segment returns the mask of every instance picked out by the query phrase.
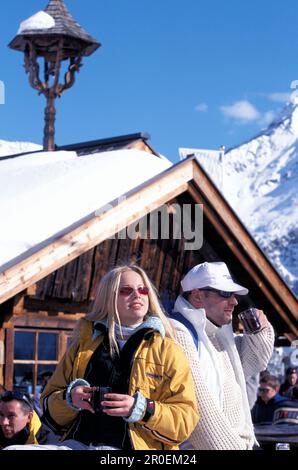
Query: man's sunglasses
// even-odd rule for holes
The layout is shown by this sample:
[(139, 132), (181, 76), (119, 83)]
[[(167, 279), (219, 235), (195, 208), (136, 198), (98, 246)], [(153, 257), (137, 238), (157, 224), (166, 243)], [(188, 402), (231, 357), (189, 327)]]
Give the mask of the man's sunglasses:
[(202, 288), (199, 290), (215, 292), (216, 293), (220, 296), (224, 298), (230, 298), (234, 295), (236, 295), (235, 292), (230, 292), (226, 291), (218, 290), (211, 288)]
[(123, 296), (130, 296), (133, 292), (137, 291), (140, 295), (147, 296), (149, 293), (149, 289), (146, 287), (139, 287), (135, 289), (132, 287), (130, 287), (126, 286), (128, 287), (123, 287), (119, 288), (119, 294)]
[(267, 388), (259, 387), (258, 391), (262, 393), (266, 392), (266, 393), (270, 391), (270, 388)]
[(32, 403), (28, 397), (20, 392), (14, 391), (7, 391), (0, 395), (0, 401), (5, 402), (9, 402), (13, 400), (23, 401), (24, 402), (32, 409), (33, 409), (33, 407)]

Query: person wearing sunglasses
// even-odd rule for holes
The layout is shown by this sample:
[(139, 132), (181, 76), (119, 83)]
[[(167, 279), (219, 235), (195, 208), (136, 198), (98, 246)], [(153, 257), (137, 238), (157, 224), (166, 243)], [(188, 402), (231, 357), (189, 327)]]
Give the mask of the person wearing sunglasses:
[(0, 450), (9, 446), (19, 445), (45, 443), (49, 441), (49, 430), (43, 426), (37, 414), (33, 409), (33, 405), (29, 397), (26, 395), (16, 391), (6, 391), (0, 395)]
[(277, 377), (268, 374), (263, 377), (260, 380), (258, 391), (258, 397), (256, 402), (252, 410), (252, 419), (254, 424), (272, 424), (274, 415), (276, 409), (283, 405), (288, 399), (279, 394), (280, 386), (280, 382)]
[(58, 430), (66, 430), (62, 443), (65, 448), (75, 449), (174, 450), (191, 434), (198, 421), (197, 407), (191, 371), (185, 354), (175, 340), (171, 324), (161, 309), (155, 290), (144, 271), (137, 266), (116, 267), (106, 274), (100, 282), (91, 312), (80, 322), (72, 345), (50, 379), (41, 397), (45, 419)]
[(189, 358), (194, 380), (200, 415), (200, 421), (184, 448), (192, 448), (202, 450), (240, 450), (251, 449), (256, 445), (247, 394), (246, 381), (266, 368), (273, 350), (274, 332), (265, 315), (261, 310), (256, 310), (261, 327), (257, 334), (245, 334), (234, 337), (232, 326), (232, 318), (234, 310), (238, 303), (237, 296), (248, 294), (248, 290), (234, 281), (225, 263), (221, 262), (204, 262), (191, 269), (181, 281), (182, 293), (177, 299), (171, 315), (177, 338)]

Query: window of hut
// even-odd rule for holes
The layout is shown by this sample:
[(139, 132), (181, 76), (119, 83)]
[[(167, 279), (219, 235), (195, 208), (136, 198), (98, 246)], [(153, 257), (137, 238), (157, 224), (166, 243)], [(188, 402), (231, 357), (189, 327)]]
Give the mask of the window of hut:
[(7, 360), (9, 357), (13, 360), (6, 362), (10, 370), (6, 373), (12, 377), (12, 385), (14, 389), (18, 389), (23, 392), (33, 394), (40, 391), (42, 384), (42, 380), (43, 374), (47, 371), (54, 371), (57, 365), (71, 342), (71, 332), (51, 329), (25, 328), (16, 328), (7, 330), (8, 337), (7, 346)]

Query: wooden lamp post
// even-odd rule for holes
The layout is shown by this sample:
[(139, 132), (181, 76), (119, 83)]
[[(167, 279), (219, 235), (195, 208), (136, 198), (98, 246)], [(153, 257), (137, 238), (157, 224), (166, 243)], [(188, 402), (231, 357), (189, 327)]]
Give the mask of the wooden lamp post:
[[(45, 121), (43, 145), (45, 151), (55, 151), (55, 118), (56, 114), (55, 99), (61, 96), (64, 91), (72, 87), (75, 81), (75, 75), (82, 65), (82, 57), (91, 55), (100, 45), (97, 41), (88, 34), (70, 15), (63, 0), (50, 0), (48, 5), (44, 11), (38, 13), (22, 23), (16, 37), (10, 42), (9, 47), (24, 53), (25, 61), (25, 69), (29, 76), (29, 81), (31, 86), (46, 97), (47, 102), (45, 110)], [(64, 76), (63, 83), (59, 83), (62, 61), (69, 60), (68, 68)], [(38, 62), (39, 57), (44, 59), (44, 70), (43, 79), (40, 78), (40, 66)]]

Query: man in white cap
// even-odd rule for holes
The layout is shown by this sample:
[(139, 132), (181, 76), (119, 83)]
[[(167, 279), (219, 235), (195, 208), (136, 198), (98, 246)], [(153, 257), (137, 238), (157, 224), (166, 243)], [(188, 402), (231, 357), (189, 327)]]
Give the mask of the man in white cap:
[(262, 310), (257, 310), (260, 327), (257, 333), (234, 337), (231, 323), (234, 307), (238, 304), (237, 296), (249, 293), (246, 288), (234, 282), (225, 262), (206, 262), (193, 267), (180, 282), (184, 293), (177, 298), (172, 316), (178, 339), (189, 359), (195, 384), (200, 416), (199, 423), (189, 440), (190, 448), (202, 450), (231, 450), (252, 449), (256, 443), (251, 418), (246, 388), (246, 379), (265, 369), (272, 354), (274, 339), (274, 331)]

